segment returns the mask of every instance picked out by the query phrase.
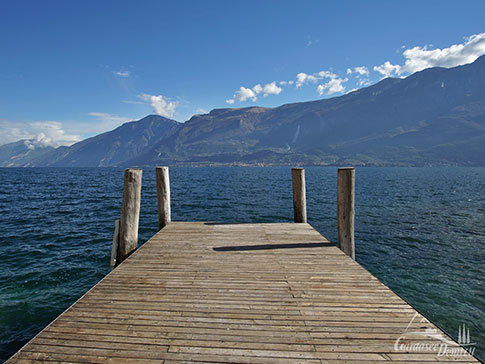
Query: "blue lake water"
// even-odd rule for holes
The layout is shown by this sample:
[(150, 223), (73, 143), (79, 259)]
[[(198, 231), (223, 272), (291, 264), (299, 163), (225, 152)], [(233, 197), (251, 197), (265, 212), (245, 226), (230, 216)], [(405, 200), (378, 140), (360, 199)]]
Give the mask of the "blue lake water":
[[(459, 325), (464, 323), (469, 328), (472, 341), (477, 343), (476, 355), (485, 360), (485, 168), (436, 167), (432, 168), (361, 168), (356, 170), (356, 258), (358, 262), (452, 336), (457, 338)], [(119, 218), (123, 184), (123, 170), (111, 168), (40, 168), (36, 169), (0, 169), (0, 362), (4, 361), (104, 276), (109, 272), (109, 259), (115, 219)], [(236, 222), (292, 222), (291, 168), (222, 168), (170, 168), (173, 220), (190, 220)], [(336, 241), (336, 168), (306, 168), (308, 220), (315, 228), (332, 241)], [(140, 242), (144, 242), (157, 232), (157, 208), (154, 169), (145, 169), (143, 176), (142, 201), (139, 232)]]

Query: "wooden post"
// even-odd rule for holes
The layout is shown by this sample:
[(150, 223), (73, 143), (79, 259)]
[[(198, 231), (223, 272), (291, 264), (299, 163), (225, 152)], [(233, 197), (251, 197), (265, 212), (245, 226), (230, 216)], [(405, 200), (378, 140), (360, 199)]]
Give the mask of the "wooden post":
[(355, 260), (354, 224), (354, 217), (355, 213), (354, 209), (355, 189), (355, 168), (339, 168), (338, 173), (337, 209), (338, 237), (338, 246), (343, 252)]
[(118, 220), (115, 220), (115, 229), (113, 237), (112, 247), (110, 263), (110, 268), (111, 270), (115, 268), (116, 264), (117, 255), (119, 242), (119, 230), (120, 220), (116, 219)]
[(305, 175), (305, 170), (302, 168), (292, 168), (292, 174), (293, 196), (294, 218), (295, 223), (307, 223), (306, 200)]
[(138, 231), (141, 195), (142, 175), (142, 169), (126, 169), (124, 175), (124, 187), (120, 223), (120, 232), (117, 259), (116, 264), (119, 265), (137, 248), (138, 238)]
[(158, 202), (159, 230), (166, 226), (171, 220), (170, 201), (170, 191), (169, 168), (167, 167), (156, 167), (156, 178), (157, 194)]

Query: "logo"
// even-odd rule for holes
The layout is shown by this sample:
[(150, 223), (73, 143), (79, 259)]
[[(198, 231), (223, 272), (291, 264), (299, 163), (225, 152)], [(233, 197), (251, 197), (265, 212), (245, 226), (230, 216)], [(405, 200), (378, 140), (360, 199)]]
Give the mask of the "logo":
[(446, 336), (425, 318), (415, 313), (401, 336), (397, 338), (394, 344), (394, 351), (409, 352), (435, 353), (441, 357), (459, 357), (470, 356), (474, 354), (476, 343), (473, 343), (470, 337), (470, 330), (465, 324), (461, 324), (458, 329), (458, 338), (457, 343)]

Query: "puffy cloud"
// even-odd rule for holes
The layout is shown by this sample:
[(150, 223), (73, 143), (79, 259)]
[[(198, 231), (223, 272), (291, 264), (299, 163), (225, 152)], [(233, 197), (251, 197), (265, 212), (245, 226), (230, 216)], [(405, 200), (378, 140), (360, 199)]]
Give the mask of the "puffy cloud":
[(282, 92), (282, 88), (281, 88), (276, 85), (276, 81), (272, 81), (274, 82), (269, 83), (264, 86), (263, 93), (264, 91), (263, 96), (266, 97), (270, 95), (277, 95)]
[(75, 135), (69, 134), (65, 131), (61, 122), (53, 121), (47, 121), (43, 122), (34, 122), (30, 123), (30, 125), (34, 131), (38, 131), (36, 136), (36, 140), (46, 146), (49, 145), (49, 146), (70, 145), (81, 140), (81, 138), (79, 135)]
[(353, 72), (351, 68), (347, 68), (346, 72), (348, 76), (349, 75), (353, 73)]
[(315, 83), (319, 80), (321, 80), (325, 78), (331, 78), (329, 79), (337, 78), (337, 76), (335, 73), (328, 71), (322, 71), (312, 74), (307, 74), (302, 72), (296, 75), (296, 87), (298, 88), (302, 86), (303, 84), (308, 83)]
[(262, 92), (263, 91), (263, 87), (259, 84), (255, 85), (252, 89), (256, 94), (258, 94)]
[(355, 67), (354, 70), (358, 75), (363, 76), (369, 76), (369, 70), (364, 66), (358, 66), (360, 67)]
[(0, 123), (0, 145), (13, 142), (24, 139), (30, 140), (25, 144), (31, 149), (38, 146), (48, 146), (57, 147), (61, 145), (70, 145), (81, 140), (80, 135), (67, 132), (63, 123), (56, 121), (48, 121), (32, 122), (1, 120)]
[(258, 99), (258, 95), (262, 93), (264, 98), (270, 95), (276, 95), (281, 94), (282, 88), (276, 85), (276, 81), (267, 84), (263, 86), (261, 84), (257, 84), (252, 88), (248, 88), (241, 86), (235, 93), (231, 99), (226, 100), (226, 103), (230, 104), (234, 104), (236, 100), (240, 102), (243, 102), (249, 99), (254, 102)]
[(251, 89), (241, 86), (239, 90), (237, 91), (236, 92), (233, 97), (237, 100), (241, 102), (246, 101), (244, 100), (251, 99), (252, 101), (256, 101), (257, 99), (256, 92)]
[(446, 67), (453, 67), (474, 62), (477, 58), (485, 53), (485, 33), (481, 33), (465, 38), (464, 43), (451, 45), (450, 47), (441, 49), (428, 49), (428, 47), (414, 47), (410, 49), (406, 49), (403, 54), (406, 59), (405, 63), (402, 69), (401, 73), (406, 72), (413, 73), (428, 68), (437, 66)]
[(155, 95), (143, 94), (138, 96), (143, 100), (149, 102), (155, 113), (163, 117), (172, 118), (175, 112), (176, 108), (178, 104), (177, 102), (170, 101), (170, 99), (165, 97), (161, 95)]
[(296, 82), (296, 87), (301, 87), (306, 80), (307, 78), (307, 74), (302, 72), (300, 73), (298, 73), (296, 77), (297, 81)]
[(401, 66), (392, 64), (388, 61), (385, 62), (385, 63), (379, 66), (375, 66), (373, 67), (374, 71), (376, 71), (382, 74), (384, 79), (385, 78), (390, 77), (394, 75), (398, 75), (403, 72), (402, 71)]
[(316, 82), (317, 80), (317, 78), (315, 76), (301, 72), (302, 73), (298, 73), (296, 77), (296, 87), (298, 88), (302, 86), (304, 84), (310, 82)]
[(317, 92), (321, 95), (325, 94), (327, 95), (331, 95), (337, 93), (346, 91), (345, 90), (345, 86), (344, 88), (343, 83), (348, 81), (348, 78), (343, 79), (341, 78), (335, 77), (330, 79), (327, 83), (318, 85), (317, 90)]
[(474, 62), (477, 58), (485, 53), (485, 33), (479, 33), (466, 38), (462, 44), (454, 44), (447, 48), (442, 49), (438, 48), (432, 49), (428, 46), (421, 47), (417, 46), (403, 51), (403, 55), (405, 59), (404, 65), (394, 65), (387, 61), (383, 64), (379, 66), (375, 66), (374, 70), (380, 73), (385, 77), (417, 72), (427, 68), (439, 66), (448, 68), (470, 63)]

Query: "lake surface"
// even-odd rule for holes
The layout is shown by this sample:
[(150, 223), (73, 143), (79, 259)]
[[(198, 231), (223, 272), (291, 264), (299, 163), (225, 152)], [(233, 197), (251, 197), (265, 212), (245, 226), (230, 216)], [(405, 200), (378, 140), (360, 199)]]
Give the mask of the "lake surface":
[[(477, 344), (477, 355), (485, 361), (485, 168), (436, 167), (432, 168), (361, 168), (356, 170), (356, 260), (421, 312), (456, 339), (460, 325), (464, 324), (469, 328), (472, 341)], [(0, 175), (0, 361), (4, 361), (109, 272), (109, 261), (114, 223), (120, 213), (123, 183), (123, 170), (111, 168), (74, 168), (2, 169)], [(171, 168), (172, 219), (231, 222), (289, 222), (293, 219), (290, 167), (241, 168), (221, 168)], [(315, 228), (332, 241), (337, 241), (336, 214), (337, 168), (306, 168), (308, 220)], [(144, 242), (157, 232), (157, 208), (154, 169), (145, 169), (143, 176), (142, 201), (139, 232), (140, 242)]]

